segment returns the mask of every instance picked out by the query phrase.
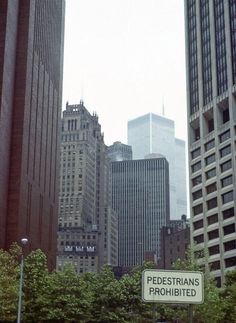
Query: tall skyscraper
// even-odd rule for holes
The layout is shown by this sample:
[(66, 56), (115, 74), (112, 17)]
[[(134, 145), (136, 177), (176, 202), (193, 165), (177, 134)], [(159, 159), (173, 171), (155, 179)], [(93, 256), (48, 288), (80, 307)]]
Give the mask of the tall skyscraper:
[(62, 123), (61, 146), (60, 189), (59, 197), (60, 199), (57, 266), (59, 269), (63, 267), (65, 263), (72, 263), (75, 267), (78, 273), (83, 273), (87, 271), (92, 271), (97, 272), (103, 264), (117, 265), (117, 220), (116, 213), (111, 209), (109, 165), (106, 155), (106, 148), (101, 131), (101, 127), (96, 114), (91, 115), (84, 106), (83, 101), (76, 105), (66, 105), (66, 109), (63, 113)]
[(59, 131), (61, 108), (64, 23), (64, 0), (36, 0), (12, 1), (2, 0), (0, 6), (0, 149), (0, 248), (7, 249), (14, 240), (19, 243), (22, 237), (27, 237), (30, 243), (25, 247), (29, 250), (40, 248), (47, 254), (50, 268), (55, 267), (56, 251), (57, 207), (57, 192), (59, 140)]
[(114, 162), (111, 163), (112, 173), (112, 206), (117, 213), (118, 217), (118, 262), (119, 266), (134, 266), (143, 262), (146, 253), (150, 252), (160, 256), (160, 231), (162, 226), (168, 225), (169, 219), (169, 169), (167, 160), (164, 158), (152, 158), (154, 159), (133, 160)]
[(236, 184), (235, 173), (236, 169), (235, 158), (236, 108), (236, 0), (199, 1), (191, 0), (185, 0), (186, 40), (187, 88), (189, 153), (190, 191), (191, 218), (193, 241), (197, 244), (193, 247), (200, 258), (204, 250), (208, 255), (207, 266), (215, 277), (219, 286), (223, 283), (225, 271), (236, 267), (236, 235), (235, 224), (236, 220), (235, 209), (236, 194), (235, 190)]
[(147, 114), (129, 121), (128, 124), (128, 144), (132, 146), (133, 156), (134, 159), (141, 159), (150, 154), (157, 153), (166, 157), (169, 163), (170, 185), (170, 215), (171, 219), (178, 219), (183, 214), (187, 214), (187, 205), (186, 180), (185, 141), (175, 138), (175, 132), (174, 121), (162, 116), (151, 113)]
[(119, 161), (128, 160), (132, 160), (132, 147), (130, 146), (117, 141), (118, 142), (114, 142), (113, 145), (107, 147), (107, 156), (109, 157), (110, 161)]

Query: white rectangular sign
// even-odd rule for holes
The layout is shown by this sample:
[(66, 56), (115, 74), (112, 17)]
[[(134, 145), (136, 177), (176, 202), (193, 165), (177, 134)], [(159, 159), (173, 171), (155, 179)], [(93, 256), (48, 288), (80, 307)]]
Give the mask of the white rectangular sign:
[(142, 297), (143, 301), (148, 302), (176, 303), (200, 304), (203, 303), (204, 298), (203, 277), (203, 272), (179, 271), (173, 271), (153, 269), (148, 269), (143, 271), (142, 276)]

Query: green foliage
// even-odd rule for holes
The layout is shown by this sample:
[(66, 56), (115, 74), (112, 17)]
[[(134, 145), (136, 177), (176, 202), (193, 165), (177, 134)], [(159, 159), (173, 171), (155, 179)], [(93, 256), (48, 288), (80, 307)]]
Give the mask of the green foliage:
[(227, 271), (226, 277), (225, 288), (222, 292), (222, 299), (224, 300), (225, 306), (225, 313), (224, 322), (227, 323), (236, 322), (236, 269), (233, 270), (228, 272)]
[(10, 248), (9, 252), (0, 249), (0, 321), (6, 321), (11, 322), (15, 320), (17, 315), (18, 292), (19, 284), (19, 269), (18, 262), (21, 252), (21, 248), (16, 245), (18, 244), (13, 244)]
[(45, 296), (47, 287), (48, 287), (47, 283), (49, 278), (48, 275), (49, 275), (47, 267), (47, 259), (44, 253), (40, 250), (35, 250), (30, 253), (25, 259), (24, 264), (24, 283), (23, 287), (24, 297), (24, 302), (25, 308), (23, 312), (23, 317), (24, 321), (29, 322), (37, 322), (44, 317), (43, 313), (43, 300)]
[[(116, 279), (110, 267), (106, 266), (98, 274), (88, 273), (78, 276), (73, 267), (69, 265), (59, 272), (49, 273), (47, 267), (47, 258), (40, 249), (32, 252), (25, 258), (24, 265), (23, 308), (23, 322), (73, 322), (90, 323), (99, 322), (108, 323), (116, 322), (127, 323), (152, 322), (154, 313), (156, 319), (171, 322), (178, 320), (180, 322), (188, 322), (187, 306), (183, 307), (175, 305), (155, 304), (144, 303), (141, 298), (141, 276), (144, 269), (153, 267), (149, 262), (140, 267), (136, 267), (130, 274), (124, 275), (120, 280)], [(204, 272), (204, 290), (205, 300), (203, 304), (193, 306), (194, 323), (236, 322), (236, 269), (227, 273), (226, 278), (225, 288), (221, 290), (216, 288), (214, 281)], [(16, 322), (18, 298), (19, 278), (21, 249), (15, 243), (8, 252), (0, 249), (0, 322)], [(186, 260), (177, 260), (172, 269), (179, 270), (199, 271), (201, 269), (196, 261), (192, 259), (189, 251)]]
[[(193, 308), (194, 318), (194, 322), (200, 323), (209, 322), (207, 323), (222, 322), (224, 315), (225, 305), (220, 296), (220, 291), (216, 286), (213, 280), (209, 275), (210, 274), (204, 273), (204, 303), (199, 305), (194, 305)], [(197, 262), (193, 257), (191, 249), (189, 249), (186, 255), (186, 259), (182, 260), (178, 259), (173, 265), (173, 269), (177, 270), (194, 271), (202, 271), (202, 269)], [(177, 312), (178, 314), (178, 318), (185, 322), (188, 322), (187, 315), (187, 310), (183, 310), (179, 309)]]

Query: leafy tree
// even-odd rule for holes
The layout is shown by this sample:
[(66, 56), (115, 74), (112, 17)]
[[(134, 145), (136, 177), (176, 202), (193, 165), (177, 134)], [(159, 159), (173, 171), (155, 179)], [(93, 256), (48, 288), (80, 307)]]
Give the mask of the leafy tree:
[(19, 285), (19, 270), (18, 261), (21, 253), (21, 249), (18, 245), (14, 243), (10, 247), (9, 251), (0, 250), (0, 318), (1, 322), (5, 321), (10, 322), (15, 321), (17, 316), (18, 293)]
[(43, 306), (44, 300), (48, 286), (49, 275), (47, 265), (47, 260), (46, 256), (40, 249), (33, 251), (25, 258), (24, 265), (24, 284), (23, 289), (25, 297), (24, 298), (25, 309), (23, 312), (23, 317), (24, 321), (33, 322), (38, 322), (44, 318), (43, 310)]
[[(213, 278), (208, 275), (210, 274), (204, 273), (204, 303), (199, 305), (194, 305), (193, 308), (194, 318), (194, 322), (198, 323), (202, 323), (206, 322), (210, 323), (221, 322), (224, 316), (224, 311), (225, 307), (224, 303), (220, 297), (220, 291), (216, 286)], [(203, 268), (201, 268), (196, 259), (193, 259), (191, 249), (189, 249), (186, 255), (186, 259), (182, 260), (178, 259), (173, 265), (173, 269), (177, 270), (196, 271), (203, 271)], [(187, 315), (187, 311), (179, 309), (176, 313), (178, 316), (178, 318), (185, 322), (188, 322)]]
[(222, 299), (226, 304), (224, 322), (229, 323), (231, 323), (236, 322), (236, 269), (235, 269), (226, 273), (225, 280), (226, 278), (225, 284), (225, 288), (222, 292)]
[(86, 288), (86, 284), (84, 282), (77, 274), (74, 269), (70, 264), (64, 267), (63, 271), (58, 272), (54, 272), (50, 274), (48, 279), (46, 293), (43, 301), (44, 303), (43, 307), (44, 309), (44, 316), (47, 320), (51, 320), (54, 322), (67, 322), (71, 321), (76, 322), (88, 322), (91, 316), (91, 304), (93, 296), (91, 292)]
[(134, 268), (130, 275), (125, 275), (121, 278), (120, 282), (121, 288), (123, 292), (123, 296), (125, 300), (124, 304), (126, 311), (130, 316), (129, 322), (141, 322), (146, 321), (144, 322), (152, 321), (153, 312), (153, 304), (143, 302), (141, 297), (142, 289), (142, 274), (143, 270), (148, 269), (153, 267), (153, 263), (147, 262), (141, 266)]
[(91, 285), (92, 290), (94, 299), (92, 306), (92, 311), (93, 317), (90, 322), (101, 322), (105, 323), (112, 322), (128, 322), (127, 318), (127, 314), (124, 307), (125, 300), (123, 294), (122, 287), (118, 280), (114, 276), (114, 274), (109, 266), (104, 266), (100, 273), (98, 275), (94, 275), (92, 284)]

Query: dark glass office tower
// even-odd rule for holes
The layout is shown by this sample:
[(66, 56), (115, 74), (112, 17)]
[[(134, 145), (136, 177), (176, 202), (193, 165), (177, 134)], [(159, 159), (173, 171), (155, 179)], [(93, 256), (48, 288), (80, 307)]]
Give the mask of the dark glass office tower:
[(235, 176), (236, 166), (235, 162), (236, 108), (236, 0), (185, 0), (187, 84), (189, 159), (190, 187), (190, 195), (192, 238), (194, 244), (195, 255), (201, 258), (204, 253), (208, 255), (206, 267), (215, 277), (219, 286), (224, 282), (225, 271), (236, 267), (236, 255), (235, 202), (236, 198), (235, 193), (236, 181)]
[(150, 253), (155, 254), (159, 259), (160, 255), (160, 231), (163, 226), (168, 226), (170, 217), (169, 210), (169, 167), (166, 158), (152, 158), (154, 159), (132, 160), (111, 162), (112, 176), (112, 208), (117, 212), (118, 218), (118, 262), (119, 266), (135, 266), (142, 263), (145, 258), (145, 254)]
[(30, 250), (40, 248), (47, 254), (50, 268), (55, 267), (56, 253), (57, 207), (59, 147), (59, 129), (61, 109), (63, 49), (64, 25), (64, 0), (26, 0), (22, 1), (12, 0), (2, 0), (0, 4), (0, 140), (0, 247), (7, 249), (13, 241), (19, 242), (22, 237), (26, 237), (30, 240), (26, 249)]

